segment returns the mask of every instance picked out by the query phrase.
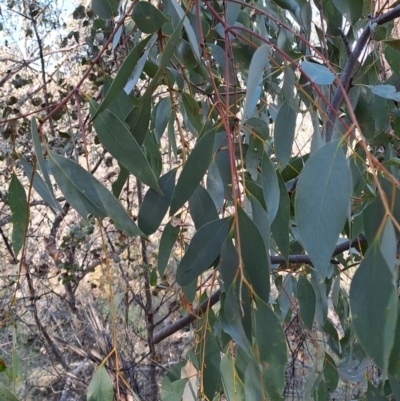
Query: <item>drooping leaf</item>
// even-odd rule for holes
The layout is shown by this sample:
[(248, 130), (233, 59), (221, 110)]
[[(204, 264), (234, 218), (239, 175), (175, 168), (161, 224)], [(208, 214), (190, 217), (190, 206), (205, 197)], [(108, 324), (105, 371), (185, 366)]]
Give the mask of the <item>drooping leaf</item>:
[(264, 384), (269, 397), (273, 401), (282, 400), (282, 395), (285, 383), (285, 368), (287, 360), (287, 350), (285, 336), (281, 324), (273, 311), (264, 302), (259, 302), (255, 311), (255, 329), (254, 329), (258, 351), (259, 360), (263, 369), (264, 380)]
[(112, 192), (114, 196), (118, 199), (121, 193), (122, 189), (126, 182), (129, 176), (129, 171), (122, 166), (120, 166), (120, 171), (118, 175), (117, 180), (113, 182), (112, 187)]
[[(39, 174), (35, 172), (33, 180), (33, 187), (37, 193), (41, 196), (44, 201), (55, 210), (62, 211), (60, 204), (55, 200), (55, 198)], [(25, 173), (29, 180), (31, 179), (33, 172), (33, 168), (31, 164), (24, 158), (19, 154), (19, 158), (22, 164)]]
[(264, 241), (265, 249), (270, 249), (270, 226), (267, 212), (265, 210), (255, 197), (250, 197), (251, 204), (252, 210), (252, 217), (253, 221), (256, 225), (259, 230), (262, 237)]
[(398, 380), (400, 379), (400, 308), (398, 311), (398, 316), (396, 324), (394, 344), (390, 354), (388, 370), (389, 374), (393, 377), (397, 377), (397, 381)]
[(287, 190), (286, 186), (280, 174), (277, 174), (280, 192), (279, 199), (279, 207), (275, 218), (271, 226), (271, 230), (275, 240), (276, 244), (280, 251), (283, 258), (288, 262), (289, 254), (289, 247), (290, 243), (289, 236), (290, 206), (290, 199)]
[(225, 295), (221, 294), (221, 302), (220, 319), (223, 330), (238, 344), (248, 357), (253, 357), (252, 349), (249, 341), (243, 328), (241, 316), (241, 312), (238, 301), (238, 297), (235, 291), (236, 283), (233, 284)]
[(316, 302), (315, 307), (315, 317), (318, 325), (320, 329), (324, 328), (326, 323), (328, 312), (327, 286), (324, 280), (319, 279), (316, 271), (311, 269), (311, 283), (315, 293)]
[(160, 29), (162, 25), (168, 21), (168, 20), (162, 12), (158, 10), (155, 6), (148, 2), (144, 1), (139, 1), (133, 9), (132, 13), (132, 17), (135, 22), (140, 30), (144, 33), (149, 34), (153, 33)]
[(197, 131), (197, 132), (201, 132), (203, 126), (202, 117), (202, 112), (201, 108), (197, 102), (190, 95), (186, 93), (182, 93), (182, 99), (184, 107), (185, 112), (190, 122)]
[(281, 170), (288, 164), (291, 155), (295, 132), (296, 126), (296, 113), (286, 100), (281, 106), (278, 112), (277, 117), (275, 122), (274, 133), (274, 139), (275, 153), (279, 161)]
[(171, 251), (180, 231), (179, 225), (175, 227), (169, 222), (165, 227), (162, 235), (160, 241), (159, 249), (158, 254), (158, 271), (161, 278), (164, 273), (167, 266)]
[(317, 151), (307, 162), (298, 181), (295, 207), (298, 231), (301, 238), (302, 244), (308, 253), (315, 267), (321, 276), (325, 277), (334, 249), (347, 217), (352, 189), (351, 172), (339, 142), (331, 142)]
[(185, 378), (183, 379), (179, 379), (175, 381), (171, 382), (165, 379), (164, 378), (161, 395), (161, 400), (164, 401), (181, 401), (188, 380), (189, 379)]
[(241, 252), (244, 264), (245, 271), (253, 290), (263, 301), (267, 303), (269, 302), (270, 283), (270, 260), (267, 253), (262, 235), (254, 222), (250, 218), (242, 208), (238, 207), (237, 211), (239, 223), (239, 232), (236, 233), (236, 240), (240, 242)]
[(257, 179), (258, 172), (258, 168), (264, 152), (264, 142), (260, 139), (251, 134), (249, 143), (245, 157), (246, 169), (251, 176), (253, 180)]
[[(397, 290), (395, 286), (392, 273), (378, 246), (378, 241), (375, 241), (369, 248), (365, 256), (355, 274), (351, 284), (350, 295), (350, 303), (353, 319), (353, 324), (359, 340), (364, 350), (382, 370), (385, 375), (387, 372), (390, 353), (394, 342), (398, 308)], [(374, 330), (370, 329), (374, 326)]]
[(284, 322), (287, 316), (289, 310), (291, 306), (291, 301), (293, 290), (293, 283), (291, 275), (286, 275), (283, 280), (278, 286), (279, 295), (278, 299), (279, 303), (279, 312), (280, 313), (276, 312), (281, 322)]
[(250, 133), (250, 134), (259, 136), (262, 140), (266, 141), (269, 137), (269, 127), (267, 123), (263, 120), (260, 118), (256, 117), (252, 117), (245, 121), (243, 125), (243, 129), (244, 129)]
[(172, 112), (172, 108), (171, 101), (169, 97), (165, 98), (164, 98), (158, 103), (155, 121), (155, 131), (157, 140), (160, 141), (161, 138), (167, 126), (169, 118), (171, 117)]
[(104, 365), (100, 365), (89, 384), (87, 392), (87, 401), (112, 401), (114, 397), (113, 383)]
[(263, 382), (263, 378), (262, 374), (258, 365), (253, 362), (250, 362), (247, 367), (245, 374), (245, 384), (244, 382), (245, 390), (245, 401), (256, 401), (265, 400), (266, 398), (264, 394)]
[(200, 60), (201, 56), (200, 47), (196, 37), (196, 35), (192, 26), (189, 20), (185, 14), (185, 12), (180, 5), (176, 0), (171, 0), (171, 2), (179, 18), (183, 20), (186, 33), (187, 33), (189, 41), (192, 47), (194, 53), (198, 60)]
[(272, 224), (277, 214), (279, 206), (280, 201), (280, 191), (278, 178), (275, 169), (266, 152), (265, 151), (261, 163), (261, 175), (262, 185), (265, 202), (267, 206), (268, 218), (271, 224)]
[(388, 399), (387, 397), (380, 393), (379, 389), (375, 388), (369, 381), (368, 383), (368, 388), (366, 396), (366, 401), (387, 401)]
[(176, 279), (179, 285), (184, 286), (189, 284), (205, 271), (209, 269), (220, 253), (222, 245), (228, 236), (233, 217), (226, 217), (226, 218), (215, 220), (201, 227), (196, 233), (190, 243), (189, 247), (177, 268)]
[(138, 105), (138, 106), (133, 109), (126, 119), (126, 123), (129, 125), (131, 133), (140, 146), (144, 140), (147, 133), (150, 119), (151, 113), (152, 104), (150, 96), (146, 97), (142, 96)]
[(168, 41), (160, 58), (158, 69), (154, 76), (148, 85), (143, 95), (142, 95), (137, 108), (130, 123), (132, 132), (139, 145), (142, 144), (148, 128), (152, 105), (152, 96), (155, 90), (158, 88), (159, 82), (163, 76), (171, 60), (176, 47), (181, 37), (181, 32), (184, 21), (184, 17), (179, 23)]
[(198, 64), (197, 58), (194, 54), (191, 46), (186, 40), (182, 39), (178, 44), (175, 54), (180, 63), (190, 70), (195, 68)]
[[(122, 121), (126, 120), (128, 116), (137, 105), (138, 101), (135, 97), (126, 93), (124, 89), (122, 89), (112, 97), (112, 101), (104, 109), (106, 108), (115, 115)], [(103, 92), (105, 98), (110, 90), (114, 82), (109, 76), (105, 76), (105, 81), (103, 87)], [(102, 108), (103, 102), (100, 105)]]
[(3, 401), (19, 401), (19, 399), (3, 384), (0, 380), (0, 399)]
[[(247, 79), (246, 94), (242, 120), (245, 121), (253, 115), (255, 108), (260, 96), (261, 92), (261, 85), (264, 76), (268, 76), (269, 60), (269, 55), (270, 49), (269, 45), (265, 44), (257, 48), (255, 52), (251, 61)], [(266, 73), (263, 71), (267, 69)]]
[(373, 93), (381, 97), (386, 99), (390, 99), (395, 101), (399, 101), (400, 99), (400, 92), (397, 91), (395, 86), (391, 85), (383, 84), (379, 85), (367, 85), (367, 86), (371, 91)]
[(136, 225), (123, 207), (107, 188), (88, 172), (75, 162), (65, 158), (49, 150), (49, 161), (54, 178), (66, 199), (75, 210), (85, 219), (90, 213), (101, 218), (108, 217), (112, 219), (117, 228), (124, 231), (127, 236), (144, 235)]
[(308, 75), (312, 82), (319, 85), (328, 85), (332, 84), (335, 78), (334, 74), (325, 66), (319, 64), (306, 61), (303, 61), (301, 65), (304, 72)]
[(206, 189), (202, 185), (198, 185), (197, 189), (195, 191), (192, 195), (189, 200), (189, 208), (191, 216), (195, 225), (196, 231), (202, 226), (211, 221), (218, 219), (218, 214), (215, 208), (214, 203), (210, 195)]
[(280, 172), (284, 182), (287, 182), (299, 176), (304, 166), (310, 155), (311, 154), (307, 154), (300, 157), (292, 158), (291, 158), (287, 166)]
[(184, 23), (184, 17), (178, 24), (166, 45), (162, 54), (160, 58), (158, 69), (152, 80), (150, 82), (143, 96), (146, 98), (152, 97), (151, 96), (158, 87), (160, 80), (164, 74), (167, 67), (170, 63), (172, 57), (177, 45), (181, 38), (181, 34), (182, 26)]
[(204, 394), (208, 399), (212, 399), (217, 389), (220, 382), (220, 372), (219, 368), (221, 359), (220, 356), (220, 349), (217, 340), (212, 332), (208, 331), (203, 335), (207, 336), (204, 342), (204, 364), (202, 376), (203, 382)]
[(40, 170), (43, 175), (45, 183), (47, 187), (49, 193), (50, 193), (53, 200), (52, 204), (58, 205), (57, 209), (62, 212), (62, 209), (55, 198), (52, 185), (50, 179), (47, 168), (45, 159), (43, 157), (43, 151), (38, 131), (35, 117), (33, 117), (31, 121), (31, 132), (34, 148), (35, 153)]
[(339, 376), (336, 364), (333, 358), (327, 353), (325, 353), (324, 365), (323, 366), (324, 380), (326, 388), (328, 393), (333, 393), (334, 391), (337, 387), (339, 380)]
[(243, 385), (237, 373), (231, 356), (228, 351), (221, 360), (220, 365), (220, 369), (224, 391), (225, 396), (226, 396), (228, 401), (238, 401), (242, 400), (243, 392), (244, 392)]
[(225, 291), (227, 292), (230, 287), (231, 287), (237, 272), (237, 269), (239, 265), (239, 261), (237, 252), (235, 247), (232, 242), (232, 239), (228, 237), (226, 241), (223, 244), (221, 248), (221, 261), (218, 268), (222, 276)]
[(140, 42), (133, 48), (131, 50), (120, 67), (118, 72), (106, 94), (102, 102), (95, 112), (92, 116), (93, 121), (97, 116), (100, 113), (108, 107), (118, 95), (124, 87), (127, 81), (134, 69), (143, 51), (151, 38), (151, 36), (149, 36)]
[(222, 211), (224, 201), (225, 193), (225, 187), (223, 179), (217, 163), (215, 161), (211, 161), (208, 169), (207, 176), (207, 189), (209, 193), (213, 200), (216, 207), (219, 212)]
[(118, 7), (118, 2), (114, 0), (92, 0), (91, 5), (93, 12), (97, 14), (100, 18), (105, 19), (110, 19), (116, 16), (117, 15)]
[(258, 184), (251, 180), (251, 178), (247, 176), (245, 176), (245, 185), (246, 193), (250, 199), (254, 198), (261, 205), (265, 212), (267, 209), (263, 194), (263, 188)]
[(170, 215), (175, 214), (191, 196), (197, 187), (207, 170), (211, 160), (214, 142), (214, 132), (212, 129), (211, 131), (202, 136), (197, 142), (192, 152), (189, 156), (180, 175), (171, 200)]
[(363, 10), (363, 0), (353, 0), (349, 1), (345, 0), (333, 0), (333, 2), (336, 7), (345, 17), (351, 24), (354, 24), (359, 21), (360, 18)]
[(315, 313), (315, 309), (316, 299), (314, 290), (312, 286), (304, 275), (300, 275), (297, 286), (297, 292), (300, 309), (300, 314), (302, 321), (308, 330), (312, 331), (314, 317)]
[[(99, 138), (104, 146), (118, 161), (123, 166), (145, 184), (156, 191), (161, 192), (156, 178), (143, 151), (124, 123), (115, 115), (106, 109), (95, 119), (93, 123)], [(94, 114), (98, 106), (93, 100), (91, 103), (91, 113)]]
[(15, 174), (13, 173), (9, 188), (9, 196), (8, 200), (12, 214), (13, 231), (12, 232), (12, 244), (14, 252), (16, 257), (21, 249), (25, 239), (25, 233), (27, 229), (27, 225), (29, 217), (28, 209), (28, 205), (24, 188), (20, 182)]
[(175, 186), (176, 169), (173, 169), (158, 179), (158, 184), (163, 194), (161, 194), (151, 188), (147, 191), (139, 210), (138, 219), (138, 224), (141, 230), (147, 235), (153, 234), (159, 227), (168, 210), (170, 202)]

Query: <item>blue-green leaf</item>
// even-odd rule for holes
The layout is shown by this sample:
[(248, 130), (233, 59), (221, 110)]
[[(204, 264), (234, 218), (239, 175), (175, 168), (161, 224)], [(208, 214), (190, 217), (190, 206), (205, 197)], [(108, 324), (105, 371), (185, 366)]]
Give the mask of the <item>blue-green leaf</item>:
[(267, 206), (268, 218), (271, 224), (272, 224), (277, 214), (279, 206), (280, 198), (280, 191), (278, 178), (275, 169), (266, 152), (265, 151), (261, 163), (261, 178), (265, 202)]
[(108, 217), (112, 219), (117, 229), (123, 230), (127, 236), (144, 235), (135, 224), (124, 208), (108, 189), (92, 175), (75, 162), (65, 158), (49, 150), (49, 162), (55, 179), (60, 189), (71, 206), (85, 219), (90, 213), (101, 218)]
[(149, 36), (136, 45), (129, 53), (120, 67), (118, 72), (106, 94), (103, 101), (95, 112), (92, 116), (93, 121), (97, 116), (97, 115), (107, 108), (119, 94), (123, 88), (135, 67), (144, 49), (149, 41), (153, 37)]
[(222, 245), (228, 236), (233, 217), (227, 217), (227, 218), (215, 220), (201, 227), (196, 233), (191, 241), (188, 249), (178, 267), (176, 275), (176, 279), (179, 285), (184, 286), (189, 284), (205, 271), (209, 269), (220, 253)]
[(303, 245), (310, 257), (313, 264), (321, 276), (325, 277), (334, 250), (340, 233), (343, 228), (348, 212), (352, 190), (351, 172), (342, 149), (340, 142), (331, 142), (315, 152), (307, 162), (298, 181), (295, 207), (298, 231)]
[(313, 326), (313, 322), (315, 314), (316, 298), (314, 290), (310, 283), (304, 275), (300, 275), (297, 286), (297, 293), (300, 309), (300, 314), (302, 321), (308, 330), (312, 331)]
[(215, 135), (213, 129), (211, 131), (202, 136), (197, 142), (192, 152), (189, 156), (180, 175), (171, 200), (170, 215), (172, 215), (176, 213), (190, 197), (197, 187), (207, 170), (211, 160), (213, 149)]
[(19, 401), (19, 399), (4, 385), (1, 381), (0, 384), (0, 399), (3, 401)]
[(37, 160), (40, 170), (43, 175), (45, 183), (50, 194), (53, 200), (53, 204), (58, 205), (58, 210), (62, 212), (62, 209), (55, 198), (53, 191), (53, 189), (48, 172), (46, 162), (43, 156), (43, 151), (41, 142), (38, 131), (35, 117), (33, 117), (31, 121), (31, 131), (34, 148)]
[(202, 226), (211, 221), (218, 219), (218, 214), (216, 210), (215, 205), (210, 195), (206, 189), (202, 185), (198, 185), (197, 189), (195, 191), (192, 195), (189, 200), (189, 206), (190, 214), (197, 230)]
[(400, 101), (400, 92), (397, 91), (395, 86), (391, 85), (382, 84), (380, 85), (367, 85), (367, 86), (371, 91), (373, 93), (381, 97), (386, 99), (390, 99), (396, 101)]
[(262, 374), (258, 365), (251, 361), (246, 368), (245, 377), (245, 401), (255, 401), (266, 400), (264, 393), (263, 378)]
[(280, 171), (288, 164), (291, 155), (295, 132), (296, 126), (296, 113), (286, 100), (281, 106), (278, 112), (275, 123), (274, 130), (274, 144), (276, 157), (278, 158), (280, 165)]
[[(242, 121), (245, 121), (253, 115), (255, 108), (260, 96), (261, 92), (261, 85), (264, 76), (269, 76), (269, 53), (270, 49), (269, 45), (266, 44), (261, 46), (255, 51), (251, 61), (249, 70), (248, 74), (246, 90), (246, 95), (243, 113)], [(265, 68), (268, 70), (264, 73)]]
[(228, 351), (221, 360), (220, 365), (220, 371), (222, 379), (223, 389), (224, 387), (224, 393), (228, 401), (241, 401), (244, 392), (243, 385), (238, 375), (234, 365), (234, 361)]
[(162, 12), (158, 10), (155, 6), (148, 2), (144, 1), (139, 1), (133, 9), (132, 13), (132, 17), (135, 22), (140, 30), (144, 33), (148, 34), (153, 33), (160, 29), (162, 25), (168, 21), (168, 20)]
[(51, 192), (46, 184), (38, 173), (37, 171), (33, 172), (33, 168), (31, 164), (25, 159), (19, 154), (19, 160), (20, 158), (25, 173), (29, 181), (34, 173), (33, 182), (33, 186), (35, 190), (42, 198), (45, 202), (55, 210), (62, 212), (62, 208)]
[(157, 266), (160, 277), (162, 277), (164, 273), (167, 266), (171, 251), (180, 231), (180, 227), (178, 226), (175, 227), (169, 222), (165, 227), (162, 235), (160, 241), (158, 255), (158, 262)]
[(28, 205), (24, 188), (20, 182), (15, 174), (13, 173), (9, 188), (9, 196), (8, 200), (12, 214), (13, 231), (12, 232), (12, 245), (16, 258), (24, 242), (27, 225), (29, 217), (28, 210)]
[(93, 12), (97, 14), (100, 18), (105, 19), (110, 19), (116, 16), (118, 11), (118, 2), (114, 0), (92, 0), (91, 9), (92, 7)]
[(158, 183), (163, 195), (152, 189), (148, 190), (139, 209), (138, 224), (141, 230), (147, 235), (153, 234), (159, 227), (164, 217), (168, 210), (170, 202), (175, 186), (176, 169), (173, 169), (158, 179)]
[(317, 63), (307, 62), (309, 61), (303, 61), (301, 65), (304, 72), (308, 75), (312, 82), (318, 85), (328, 85), (332, 84), (335, 78), (334, 74), (326, 67)]
[(274, 401), (282, 399), (282, 395), (285, 383), (285, 368), (287, 361), (287, 350), (285, 336), (284, 332), (280, 323), (274, 312), (263, 302), (259, 302), (255, 311), (255, 325), (254, 329), (258, 352), (258, 358), (263, 369), (264, 380), (264, 384), (270, 400)]
[(382, 370), (383, 374), (387, 374), (390, 353), (393, 346), (398, 312), (398, 306), (397, 291), (391, 270), (382, 254), (377, 239), (369, 248), (364, 258), (356, 272), (351, 284), (350, 295), (350, 303), (352, 314), (354, 327), (358, 338), (364, 350)]
[(352, 1), (344, 0), (333, 0), (333, 3), (335, 6), (345, 17), (352, 25), (359, 21), (361, 17), (363, 9), (363, 4), (364, 4), (363, 0), (350, 0)]
[(245, 212), (242, 208), (238, 207), (237, 211), (239, 223), (239, 232), (236, 233), (236, 240), (240, 240), (240, 244), (243, 261), (246, 274), (254, 292), (265, 302), (269, 303), (270, 281), (270, 260), (267, 253), (263, 237), (256, 225)]
[(105, 365), (100, 365), (89, 384), (87, 392), (87, 401), (112, 401), (114, 397), (113, 383), (111, 379), (104, 366)]
[(271, 225), (271, 230), (275, 240), (276, 244), (280, 251), (282, 256), (288, 264), (289, 250), (290, 241), (289, 238), (289, 232), (290, 210), (290, 199), (287, 190), (286, 186), (280, 174), (277, 174), (280, 192), (279, 199), (279, 206), (278, 211), (274, 220)]
[(252, 357), (253, 355), (252, 349), (249, 341), (244, 330), (242, 323), (241, 314), (241, 310), (239, 309), (238, 298), (237, 294), (235, 292), (236, 283), (234, 282), (227, 293), (221, 295), (221, 302), (220, 319), (223, 330), (241, 347), (248, 357)]
[[(145, 184), (156, 191), (161, 192), (156, 178), (141, 147), (129, 131), (125, 123), (112, 113), (106, 109), (95, 119), (93, 123), (99, 138), (104, 146), (118, 161), (123, 166)], [(93, 116), (98, 105), (92, 101), (91, 104), (91, 112)]]

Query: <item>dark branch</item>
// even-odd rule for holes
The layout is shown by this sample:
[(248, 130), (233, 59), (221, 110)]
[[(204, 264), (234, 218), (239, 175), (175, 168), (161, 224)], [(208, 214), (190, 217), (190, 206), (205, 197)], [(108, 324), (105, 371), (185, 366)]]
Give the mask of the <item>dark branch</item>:
[(213, 293), (210, 297), (201, 303), (199, 307), (195, 308), (193, 314), (188, 314), (169, 326), (159, 331), (153, 336), (153, 342), (155, 345), (172, 334), (183, 328), (194, 321), (205, 312), (219, 301), (221, 290), (219, 289)]
[[(210, 297), (201, 303), (199, 307), (195, 308), (193, 314), (188, 314), (169, 326), (157, 332), (153, 338), (153, 344), (157, 344), (174, 333), (183, 328), (194, 321), (220, 300), (221, 290), (219, 289), (213, 293)], [(339, 255), (352, 248), (358, 248), (361, 244), (366, 242), (366, 238), (362, 235), (361, 235), (350, 242), (345, 242), (337, 246), (333, 252), (333, 256)], [(308, 255), (289, 255), (289, 263), (299, 263), (310, 264), (311, 262)], [(271, 258), (271, 264), (286, 263), (285, 259), (276, 255)]]
[(344, 91), (347, 91), (349, 83), (353, 73), (355, 65), (370, 37), (371, 29), (371, 25), (381, 25), (387, 22), (391, 21), (400, 16), (400, 4), (388, 12), (379, 16), (379, 17), (370, 20), (358, 39), (356, 46), (351, 54), (348, 58), (342, 74), (341, 83), (336, 89), (333, 99), (327, 113), (327, 121), (325, 131), (326, 142), (329, 143), (332, 139), (334, 127), (336, 120), (336, 116), (344, 97)]

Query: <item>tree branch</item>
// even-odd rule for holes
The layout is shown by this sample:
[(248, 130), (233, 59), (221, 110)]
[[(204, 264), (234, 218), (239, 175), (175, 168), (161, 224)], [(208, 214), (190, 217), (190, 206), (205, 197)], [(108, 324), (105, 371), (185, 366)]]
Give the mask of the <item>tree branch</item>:
[[(178, 331), (194, 321), (219, 301), (221, 293), (220, 288), (211, 295), (211, 296), (201, 303), (199, 307), (195, 308), (193, 314), (188, 314), (169, 326), (157, 332), (153, 338), (153, 344), (157, 344), (174, 333)], [(337, 246), (333, 252), (333, 256), (338, 255), (352, 248), (357, 248), (362, 244), (366, 242), (366, 239), (362, 234), (350, 242), (345, 242)], [(308, 255), (289, 255), (289, 263), (297, 263), (312, 264)], [(282, 258), (274, 255), (271, 259), (271, 264), (286, 263), (286, 261)]]
[(388, 12), (370, 20), (358, 39), (356, 46), (351, 54), (348, 58), (342, 74), (341, 83), (336, 89), (331, 104), (327, 112), (327, 121), (325, 131), (326, 142), (328, 143), (332, 140), (333, 132), (336, 120), (336, 116), (344, 97), (344, 91), (347, 91), (349, 83), (353, 73), (355, 65), (370, 37), (371, 30), (371, 26), (377, 25), (381, 25), (387, 22), (391, 21), (400, 16), (400, 4)]

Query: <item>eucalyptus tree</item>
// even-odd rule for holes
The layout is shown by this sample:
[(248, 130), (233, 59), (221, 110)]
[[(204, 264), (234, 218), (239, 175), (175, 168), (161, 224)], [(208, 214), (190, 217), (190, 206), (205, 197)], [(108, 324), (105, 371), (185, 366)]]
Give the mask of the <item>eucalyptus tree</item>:
[[(61, 217), (75, 209), (84, 221), (94, 220), (102, 233), (104, 222), (110, 222), (125, 239), (140, 238), (146, 312), (146, 333), (149, 351), (151, 399), (157, 399), (157, 344), (190, 324), (195, 327), (193, 345), (184, 359), (171, 367), (162, 382), (160, 398), (171, 401), (184, 399), (279, 400), (288, 395), (297, 372), (296, 359), (304, 356), (303, 343), (312, 346), (312, 363), (302, 386), (302, 399), (327, 399), (349, 385), (348, 400), (366, 394), (368, 399), (400, 398), (399, 376), (400, 342), (397, 247), (400, 230), (399, 154), (400, 42), (396, 26), (400, 5), (358, 0), (267, 0), (251, 3), (239, 0), (209, 1), (116, 2), (93, 0), (90, 10), (79, 5), (73, 16), (91, 27), (90, 54), (81, 77), (45, 115), (31, 117), (30, 128), (36, 161), (33, 167), (24, 164), (29, 177), (28, 195), (33, 187)], [(53, 145), (58, 131), (49, 123), (55, 114), (70, 110), (72, 99), (79, 123), (81, 150), (100, 145), (120, 166), (111, 190), (90, 170), (88, 157), (81, 165), (77, 153)], [(119, 348), (116, 334), (110, 354), (101, 362), (88, 388), (88, 400), (103, 400), (135, 396), (119, 361)], [(29, 216), (24, 187), (14, 173), (8, 194), (13, 220), (13, 250), (23, 258)], [(173, 281), (184, 316), (164, 327), (154, 318), (153, 291), (167, 279)], [(138, 211), (121, 195), (133, 176), (137, 183)], [(87, 97), (82, 88), (88, 81), (104, 83), (99, 96)], [(147, 261), (150, 242), (157, 245), (157, 264), (152, 269)], [(64, 197), (60, 202), (54, 194), (54, 182)], [(111, 321), (116, 328), (116, 309), (111, 306)], [(70, 269), (62, 276), (65, 282), (74, 278)], [(88, 118), (81, 117), (85, 108), (90, 108)]]

